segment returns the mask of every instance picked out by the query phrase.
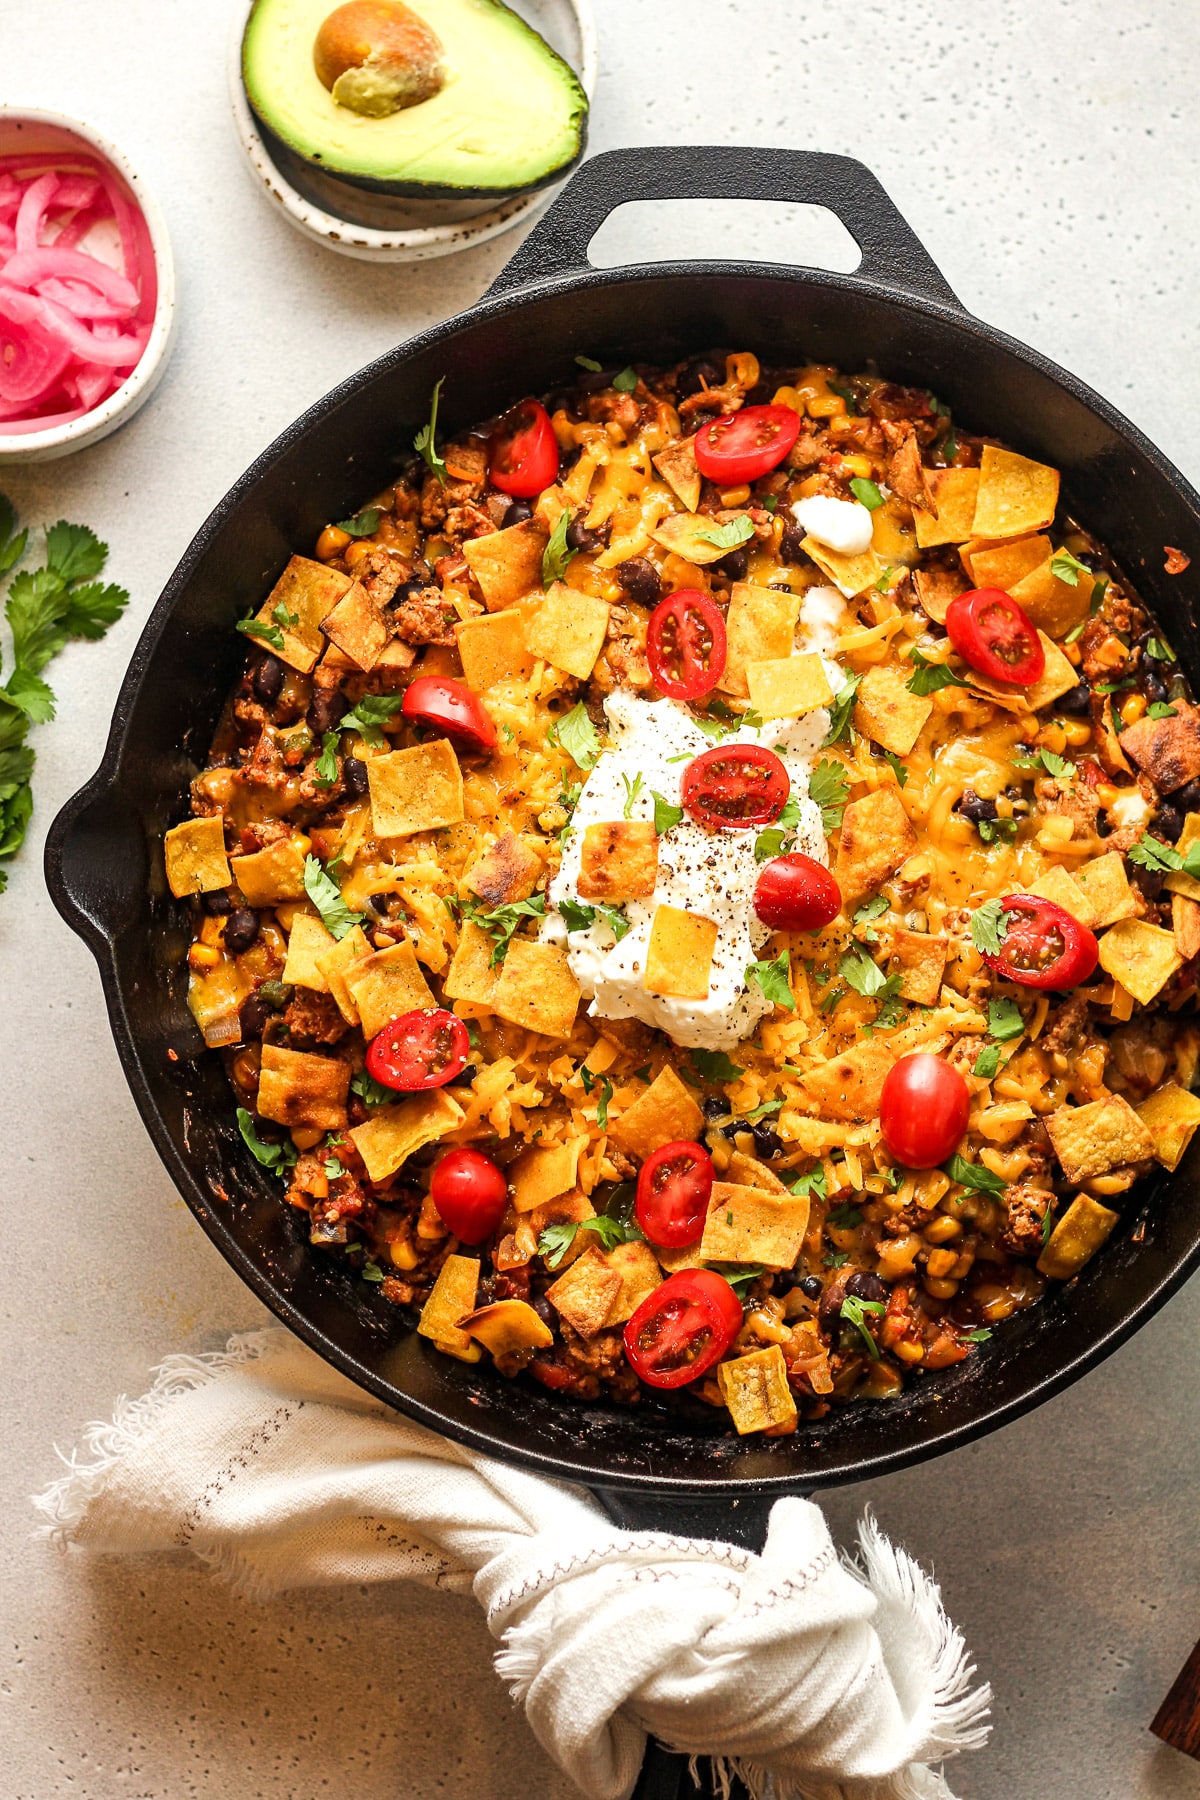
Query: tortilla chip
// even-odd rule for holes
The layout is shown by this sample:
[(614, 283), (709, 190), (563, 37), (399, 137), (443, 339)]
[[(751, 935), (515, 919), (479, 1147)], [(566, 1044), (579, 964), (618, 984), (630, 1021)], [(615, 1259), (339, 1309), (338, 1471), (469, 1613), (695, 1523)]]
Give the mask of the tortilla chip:
[(465, 1117), (463, 1109), (446, 1089), (435, 1089), (412, 1096), (398, 1103), (377, 1108), (364, 1124), (354, 1127), (349, 1134), (372, 1182), (388, 1180), (416, 1150), (455, 1129)]
[[(326, 646), (321, 627), (326, 617), (354, 584), (351, 577), (319, 562), (294, 555), (255, 617), (266, 627), (282, 634), (282, 648), (269, 644), (272, 655), (304, 674), (310, 673)], [(268, 640), (255, 639), (260, 643), (266, 645)]]
[(534, 846), (538, 840), (508, 831), (466, 872), (466, 885), (491, 909), (526, 899), (533, 891), (544, 865)]
[(492, 957), (497, 945), (491, 936), (471, 921), (463, 921), (459, 942), (444, 979), (443, 988), (445, 997), (487, 1007), (492, 1005), (500, 978), (500, 967), (492, 965)]
[(325, 1131), (341, 1131), (347, 1123), (346, 1103), (351, 1072), (348, 1064), (333, 1058), (295, 1051), (272, 1045), (263, 1045), (256, 1109), (260, 1116), (291, 1128), (310, 1128)]
[(856, 1044), (849, 1050), (806, 1072), (798, 1081), (806, 1096), (818, 1105), (822, 1113), (835, 1120), (858, 1123), (877, 1118), (883, 1083), (896, 1057), (884, 1039), (876, 1037)]
[(377, 838), (403, 837), (461, 822), (464, 818), (463, 778), (455, 751), (447, 739), (440, 738), (424, 744), (371, 757), (367, 763), (373, 830)]
[(667, 1065), (638, 1099), (614, 1120), (610, 1121), (609, 1136), (618, 1148), (642, 1162), (666, 1143), (698, 1139), (704, 1125), (703, 1113), (693, 1096), (673, 1068)]
[(999, 539), (1021, 537), (1042, 530), (1052, 523), (1058, 501), (1060, 478), (1056, 469), (993, 445), (984, 445), (981, 455), (978, 492), (971, 536)]
[(382, 610), (359, 583), (355, 582), (325, 617), (322, 628), (326, 636), (361, 670), (369, 671), (375, 667), (390, 637), (390, 632)]
[(751, 706), (764, 719), (796, 718), (830, 703), (833, 695), (821, 657), (814, 653), (791, 653), (783, 658), (748, 662), (745, 670)]
[[(1167, 874), (1164, 886), (1173, 895), (1181, 895), (1200, 902), (1200, 881), (1180, 870)], [(1200, 840), (1200, 812), (1192, 812), (1185, 816), (1182, 830), (1175, 846), (1178, 853), (1184, 857)]]
[(937, 509), (930, 480), (934, 472), (925, 468), (922, 462), (921, 451), (913, 425), (906, 422), (888, 422), (884, 430), (890, 449), (887, 467), (887, 487), (910, 507), (936, 514)]
[(1123, 752), (1147, 774), (1162, 792), (1171, 792), (1200, 775), (1200, 709), (1176, 700), (1174, 717), (1153, 719), (1147, 714), (1126, 729), (1120, 739)]
[(994, 543), (983, 540), (976, 544), (969, 542), (962, 546), (960, 554), (976, 588), (995, 587), (1011, 593), (1011, 586), (1048, 561), (1052, 553), (1051, 539), (1041, 533), (1026, 537)]
[(791, 1192), (786, 1185), (767, 1165), (756, 1158), (734, 1150), (723, 1177), (732, 1184), (783, 1194)]
[(695, 453), (695, 436), (672, 443), (652, 458), (653, 466), (671, 488), (688, 513), (695, 513), (699, 503), (702, 484)]
[(649, 535), (668, 551), (697, 566), (701, 566), (718, 561), (728, 554), (731, 546), (713, 541), (714, 534), (719, 534), (724, 524), (731, 522), (692, 512), (687, 512), (666, 517)]
[(952, 600), (967, 589), (967, 582), (955, 571), (938, 568), (924, 569), (913, 570), (913, 580), (917, 601), (929, 618), (940, 624), (944, 624), (949, 605)]
[(534, 1146), (523, 1151), (511, 1166), (508, 1173), (513, 1205), (517, 1212), (525, 1213), (577, 1188), (579, 1159), (587, 1144), (587, 1137), (572, 1137), (561, 1145), (546, 1147)]
[(620, 820), (595, 824), (586, 828), (582, 843), (578, 893), (582, 899), (613, 904), (633, 899), (652, 897), (657, 883), (658, 865), (658, 837), (652, 822)]
[(732, 587), (726, 621), (727, 654), (724, 673), (717, 685), (724, 692), (745, 699), (749, 693), (746, 672), (748, 662), (779, 659), (791, 655), (801, 606), (801, 596), (785, 589), (772, 589), (745, 582), (735, 582)]
[(1015, 684), (996, 682), (968, 668), (963, 672), (971, 687), (1010, 711), (1023, 713), (1036, 712), (1048, 706), (1078, 685), (1079, 675), (1061, 648), (1040, 630), (1038, 634), (1045, 656), (1045, 670), (1039, 681), (1031, 687), (1020, 687)]
[(1171, 898), (1172, 912), (1172, 928), (1178, 953), (1186, 963), (1200, 954), (1200, 903), (1180, 894), (1173, 894)]
[(1116, 922), (1100, 939), (1099, 952), (1100, 965), (1143, 1005), (1149, 1004), (1182, 964), (1173, 933), (1139, 919), (1130, 918)]
[(498, 614), (476, 616), (455, 625), (454, 630), (466, 682), (475, 691), (483, 693), (499, 682), (510, 679), (525, 679), (532, 673), (534, 660), (525, 642), (525, 626), (538, 608), (538, 602), (521, 602)]
[(1200, 1123), (1200, 1097), (1172, 1082), (1160, 1087), (1136, 1109), (1139, 1117), (1153, 1136), (1155, 1158), (1171, 1171), (1176, 1169)]
[(566, 952), (557, 946), (524, 939), (513, 939), (509, 945), (500, 973), (492, 1003), (493, 1009), (501, 1018), (549, 1037), (565, 1038), (570, 1036), (581, 996), (579, 985), (570, 968)]
[(796, 1262), (808, 1226), (810, 1209), (809, 1198), (717, 1180), (713, 1188), (700, 1249), (705, 1261), (728, 1262), (756, 1262), (772, 1268), (790, 1268)]
[(1045, 1116), (1046, 1129), (1065, 1176), (1072, 1182), (1084, 1181), (1151, 1158), (1154, 1152), (1153, 1140), (1149, 1130), (1126, 1100), (1120, 1095), (1112, 1094), (1105, 1099), (1080, 1106), (1061, 1106)]
[(914, 527), (918, 546), (922, 549), (964, 542), (973, 536), (972, 524), (975, 514), (980, 477), (978, 469), (948, 469), (930, 472), (930, 482), (937, 511), (936, 515), (921, 511), (914, 514)]
[(458, 1322), (459, 1328), (483, 1345), (494, 1357), (520, 1357), (526, 1359), (537, 1349), (546, 1347), (553, 1342), (553, 1332), (529, 1303), (511, 1298), (492, 1302), (467, 1314)]
[(1106, 1240), (1119, 1220), (1119, 1215), (1085, 1194), (1079, 1194), (1073, 1200), (1054, 1229), (1037, 1263), (1038, 1270), (1049, 1277), (1064, 1281), (1072, 1279)]
[(802, 541), (801, 548), (846, 598), (851, 598), (874, 586), (886, 566), (874, 549), (851, 555), (844, 555), (829, 548), (809, 534)]
[(719, 929), (716, 923), (699, 915), (667, 905), (659, 905), (654, 912), (645, 958), (643, 987), (647, 992), (667, 997), (704, 1000), (708, 993), (712, 960)]
[(259, 852), (230, 859), (232, 874), (247, 902), (253, 906), (273, 905), (277, 902), (305, 898), (304, 867), (310, 846), (307, 837), (295, 835), (279, 840)]
[(294, 916), (288, 938), (286, 960), (280, 979), (286, 984), (303, 987), (318, 992), (329, 992), (329, 984), (317, 965), (317, 959), (334, 949), (336, 941), (316, 914), (299, 910)]
[(481, 1265), (477, 1258), (452, 1253), (445, 1260), (423, 1309), (417, 1328), (419, 1334), (432, 1340), (439, 1348), (465, 1361), (480, 1361), (483, 1351), (458, 1325), (458, 1320), (471, 1314), (475, 1307)]
[(886, 750), (899, 757), (909, 756), (933, 708), (933, 700), (910, 693), (907, 686), (908, 672), (894, 664), (878, 664), (869, 668), (864, 675), (856, 697), (853, 720), (856, 729)]
[(347, 969), (344, 984), (357, 1011), (364, 1037), (370, 1041), (392, 1021), (411, 1011), (435, 1007), (437, 1003), (420, 969), (412, 943), (407, 939), (400, 943), (365, 956)]
[(1026, 889), (1031, 894), (1049, 901), (1062, 908), (1090, 930), (1096, 922), (1094, 905), (1077, 881), (1062, 866), (1053, 866)]
[(371, 946), (360, 926), (355, 925), (340, 941), (336, 941), (330, 949), (316, 958), (316, 966), (328, 985), (328, 989), (347, 1023), (353, 1025), (359, 1022), (358, 1012), (345, 980), (346, 973), (354, 964), (371, 956)]
[(779, 1345), (773, 1344), (767, 1348), (720, 1362), (716, 1371), (718, 1386), (739, 1435), (788, 1424), (797, 1418), (797, 1407), (787, 1380), (787, 1367)]
[(916, 849), (916, 835), (894, 785), (888, 785), (848, 804), (844, 811), (835, 874), (843, 898), (844, 908), (848, 912), (896, 871)]
[(1055, 639), (1062, 639), (1078, 624), (1088, 616), (1094, 577), (1089, 573), (1080, 573), (1075, 587), (1060, 579), (1051, 569), (1052, 558), (1048, 557), (1043, 563), (1014, 583), (1008, 591), (1037, 627)]
[[(590, 1200), (577, 1190), (559, 1195), (525, 1215), (525, 1222), (534, 1239), (539, 1240), (543, 1232), (551, 1225), (561, 1223), (580, 1223), (596, 1216)], [(560, 1271), (597, 1242), (595, 1235), (589, 1232), (577, 1232), (564, 1250), (556, 1266)]]
[(581, 680), (589, 678), (605, 641), (611, 609), (606, 601), (556, 581), (527, 623), (525, 632), (526, 644), (532, 655)]
[(549, 535), (544, 523), (535, 517), (497, 531), (463, 541), (462, 552), (490, 613), (498, 612), (541, 590), (543, 557)]
[(901, 973), (900, 995), (904, 1000), (923, 1005), (932, 1005), (938, 1000), (948, 954), (948, 940), (944, 937), (912, 932), (900, 927), (893, 934), (890, 966)]
[(546, 1298), (573, 1329), (586, 1339), (593, 1337), (606, 1325), (609, 1312), (622, 1290), (623, 1280), (620, 1271), (610, 1267), (598, 1249), (593, 1246), (577, 1259), (546, 1291)]
[(164, 854), (167, 879), (173, 896), (180, 898), (193, 894), (220, 890), (230, 885), (232, 878), (229, 861), (225, 849), (223, 816), (218, 814), (209, 817), (188, 819), (167, 832), (164, 839)]
[(630, 1318), (642, 1302), (661, 1284), (662, 1274), (656, 1255), (649, 1244), (639, 1239), (618, 1245), (604, 1255), (606, 1264), (620, 1276), (621, 1287), (611, 1305), (604, 1322), (609, 1327), (622, 1324)]
[(1094, 930), (1134, 915), (1138, 906), (1133, 891), (1126, 875), (1123, 857), (1114, 851), (1083, 863), (1074, 873), (1074, 882), (1084, 895), (1089, 915), (1076, 914), (1080, 921)]

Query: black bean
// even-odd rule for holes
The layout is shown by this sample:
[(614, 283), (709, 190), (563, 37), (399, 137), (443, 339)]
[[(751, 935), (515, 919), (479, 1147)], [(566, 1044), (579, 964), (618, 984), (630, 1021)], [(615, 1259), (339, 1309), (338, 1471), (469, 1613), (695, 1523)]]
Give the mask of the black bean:
[(865, 1272), (856, 1272), (850, 1276), (846, 1283), (846, 1293), (862, 1300), (877, 1302), (886, 1302), (888, 1295), (888, 1289), (878, 1276)]
[(306, 721), (311, 731), (318, 736), (332, 730), (346, 708), (345, 699), (338, 688), (321, 686), (314, 689), (306, 715)]
[(739, 582), (745, 580), (748, 569), (748, 551), (744, 546), (733, 550), (719, 560), (715, 566), (732, 581)]
[(1168, 692), (1167, 683), (1153, 664), (1145, 663), (1142, 668), (1141, 682), (1142, 692), (1150, 703), (1161, 703), (1166, 701)]
[(257, 1039), (261, 1038), (270, 1013), (269, 1009), (256, 994), (244, 1000), (239, 1010), (239, 1017), (243, 1040)]
[(1088, 716), (1090, 712), (1091, 691), (1086, 680), (1081, 680), (1076, 687), (1070, 690), (1056, 701), (1055, 709), (1070, 716)]
[(1154, 820), (1155, 832), (1167, 842), (1174, 843), (1178, 840), (1183, 828), (1185, 814), (1181, 808), (1173, 802), (1165, 802), (1159, 808)]
[(661, 579), (653, 564), (643, 557), (632, 557), (617, 565), (616, 574), (618, 582), (624, 592), (632, 599), (647, 606), (655, 606), (661, 596)]
[(596, 554), (604, 548), (604, 537), (600, 532), (589, 530), (580, 518), (573, 520), (568, 528), (566, 536), (567, 547), (574, 551), (590, 554)]
[(715, 1096), (708, 1096), (701, 1102), (702, 1112), (706, 1120), (711, 1122), (727, 1117), (731, 1111), (728, 1101), (721, 1097)]
[(370, 896), (369, 904), (375, 912), (381, 915), (386, 915), (388, 911), (390, 896), (385, 893), (376, 892)]
[(1200, 810), (1200, 779), (1194, 779), (1175, 790), (1171, 795), (1171, 800), (1173, 804), (1181, 808), (1186, 813)]
[(250, 948), (259, 935), (259, 916), (253, 909), (242, 907), (234, 910), (228, 915), (224, 930), (224, 946), (232, 954), (240, 954)]
[(801, 1290), (808, 1298), (813, 1299), (819, 1298), (823, 1290), (823, 1285), (819, 1277), (812, 1275), (807, 1275), (800, 1280), (798, 1284)]
[(532, 1304), (534, 1310), (545, 1324), (553, 1329), (557, 1322), (557, 1315), (552, 1304), (546, 1299), (545, 1295), (538, 1295), (533, 1299)]
[(366, 794), (368, 787), (368, 775), (366, 763), (357, 758), (348, 756), (344, 760), (342, 767), (342, 778), (346, 794), (353, 798), (359, 798)]
[(756, 1153), (762, 1160), (771, 1160), (783, 1154), (785, 1146), (779, 1134), (773, 1127), (761, 1122), (757, 1122), (752, 1126)]
[(202, 896), (202, 904), (204, 911), (211, 915), (218, 916), (230, 913), (232, 906), (232, 901), (229, 890), (225, 889), (207, 893)]
[(253, 673), (252, 684), (255, 697), (265, 705), (270, 706), (278, 699), (283, 687), (286, 673), (284, 665), (274, 657), (266, 656), (257, 665)]
[(1152, 870), (1140, 865), (1133, 868), (1132, 875), (1133, 882), (1148, 901), (1157, 900), (1162, 891), (1165, 880), (1165, 872), (1160, 870)]
[(761, 381), (746, 393), (744, 403), (748, 406), (753, 406), (770, 404), (773, 394), (777, 390), (768, 381)]
[(697, 359), (687, 365), (677, 378), (676, 393), (678, 398), (683, 399), (706, 388), (721, 384), (724, 378), (724, 371), (709, 359)]
[(428, 581), (412, 579), (400, 583), (388, 604), (394, 609), (419, 592), (433, 580), (431, 575)]
[(998, 811), (995, 801), (979, 797), (973, 790), (968, 788), (963, 793), (958, 809), (963, 816), (977, 824), (982, 821), (993, 821), (998, 817)]
[(780, 542), (779, 553), (783, 561), (793, 564), (799, 563), (804, 555), (802, 547), (805, 533), (798, 523), (793, 521), (785, 523)]
[(517, 498), (510, 502), (504, 515), (502, 523), (503, 528), (507, 528), (530, 519), (533, 515), (533, 509), (528, 500)]

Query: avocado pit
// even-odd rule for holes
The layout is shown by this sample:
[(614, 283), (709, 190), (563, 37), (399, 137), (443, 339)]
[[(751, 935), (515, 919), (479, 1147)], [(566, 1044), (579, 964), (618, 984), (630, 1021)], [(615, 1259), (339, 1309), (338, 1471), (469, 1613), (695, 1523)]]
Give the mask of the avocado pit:
[(317, 76), (337, 104), (366, 117), (383, 118), (430, 99), (440, 91), (446, 80), (442, 43), (428, 25), (400, 0), (350, 0), (325, 17), (315, 37), (313, 57)]

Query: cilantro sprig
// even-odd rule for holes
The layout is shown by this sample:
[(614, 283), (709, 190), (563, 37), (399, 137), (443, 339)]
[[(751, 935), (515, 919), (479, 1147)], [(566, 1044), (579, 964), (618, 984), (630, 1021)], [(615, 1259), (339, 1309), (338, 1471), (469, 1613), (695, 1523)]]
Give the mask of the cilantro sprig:
[(338, 522), (336, 528), (354, 539), (371, 536), (378, 528), (382, 510), (374, 506), (362, 510), (352, 517)]
[(843, 766), (825, 758), (815, 764), (809, 777), (809, 796), (821, 811), (822, 825), (827, 837), (841, 826), (844, 809), (849, 795), (849, 782)]
[(906, 684), (909, 691), (918, 697), (924, 697), (946, 687), (955, 686), (967, 688), (970, 684), (943, 662), (935, 662), (927, 659), (914, 647), (910, 657), (915, 671)]
[(745, 543), (754, 535), (753, 523), (747, 515), (743, 514), (731, 520), (721, 523), (715, 522), (711, 527), (697, 531), (696, 536), (723, 551), (733, 550)]
[(430, 418), (413, 439), (414, 446), (442, 487), (446, 486), (448, 477), (447, 467), (437, 448), (437, 424), (440, 394), (445, 379), (444, 375), (435, 383), (431, 398)]
[(257, 1161), (271, 1173), (282, 1177), (293, 1167), (297, 1159), (297, 1153), (290, 1141), (270, 1142), (259, 1138), (251, 1113), (243, 1107), (236, 1110), (237, 1125), (242, 1139)]
[(884, 498), (875, 482), (861, 477), (851, 478), (849, 486), (856, 500), (871, 512), (880, 508), (884, 503)]
[(621, 907), (600, 903), (594, 904), (565, 898), (556, 906), (569, 932), (584, 931), (597, 922), (608, 927), (618, 943), (631, 930), (631, 922)]
[(361, 924), (365, 915), (354, 912), (347, 906), (336, 883), (318, 859), (310, 855), (305, 860), (303, 880), (306, 893), (317, 909), (326, 928), (335, 939), (340, 941), (357, 925)]
[(475, 903), (465, 900), (459, 902), (462, 914), (492, 938), (495, 946), (491, 955), (489, 967), (497, 967), (505, 959), (510, 941), (524, 919), (530, 917), (544, 917), (546, 909), (546, 896), (541, 892), (526, 899), (502, 905), (490, 910), (480, 909)]
[(868, 1328), (866, 1318), (867, 1313), (882, 1315), (886, 1310), (884, 1302), (865, 1300), (849, 1294), (841, 1302), (840, 1317), (858, 1332), (873, 1360), (879, 1360), (879, 1350), (874, 1337)]
[(796, 1002), (790, 988), (790, 959), (786, 947), (774, 960), (758, 960), (747, 967), (744, 975), (748, 985), (752, 980), (761, 990), (766, 999), (773, 1004), (782, 1006), (789, 1010), (795, 1010)]
[(993, 1197), (1002, 1193), (1007, 1185), (1005, 1179), (983, 1165), (972, 1162), (955, 1153), (944, 1166), (945, 1173), (955, 1182), (972, 1191)]
[(830, 723), (821, 747), (828, 747), (842, 740), (848, 735), (856, 694), (863, 678), (862, 674), (847, 674), (829, 707)]
[(1009, 915), (1004, 909), (999, 899), (992, 899), (974, 910), (970, 919), (970, 935), (975, 948), (985, 955), (999, 955), (1009, 928)]
[(568, 546), (567, 537), (572, 521), (572, 514), (570, 508), (564, 508), (560, 513), (545, 548), (542, 560), (542, 586), (548, 588), (555, 582), (561, 580), (569, 564), (578, 552)]
[(570, 756), (581, 769), (590, 770), (599, 758), (601, 751), (599, 736), (588, 714), (585, 704), (581, 701), (549, 728), (548, 737)]
[(595, 1234), (605, 1250), (610, 1250), (619, 1244), (640, 1239), (642, 1234), (636, 1225), (608, 1214), (600, 1214), (582, 1221), (563, 1221), (549, 1225), (542, 1232), (538, 1240), (538, 1251), (549, 1270), (558, 1269), (580, 1230), (586, 1230)]
[(1194, 879), (1200, 880), (1200, 843), (1195, 844), (1185, 853), (1181, 853), (1172, 846), (1145, 832), (1130, 848), (1127, 854), (1131, 862), (1155, 872), (1182, 872)]

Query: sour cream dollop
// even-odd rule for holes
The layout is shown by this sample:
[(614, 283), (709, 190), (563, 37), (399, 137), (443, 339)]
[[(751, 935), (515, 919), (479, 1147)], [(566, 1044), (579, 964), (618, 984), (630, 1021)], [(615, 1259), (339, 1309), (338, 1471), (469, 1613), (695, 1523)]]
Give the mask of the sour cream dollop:
[(862, 554), (871, 546), (873, 532), (872, 513), (858, 501), (845, 501), (828, 496), (814, 495), (795, 502), (791, 510), (802, 529), (835, 553), (847, 555)]

